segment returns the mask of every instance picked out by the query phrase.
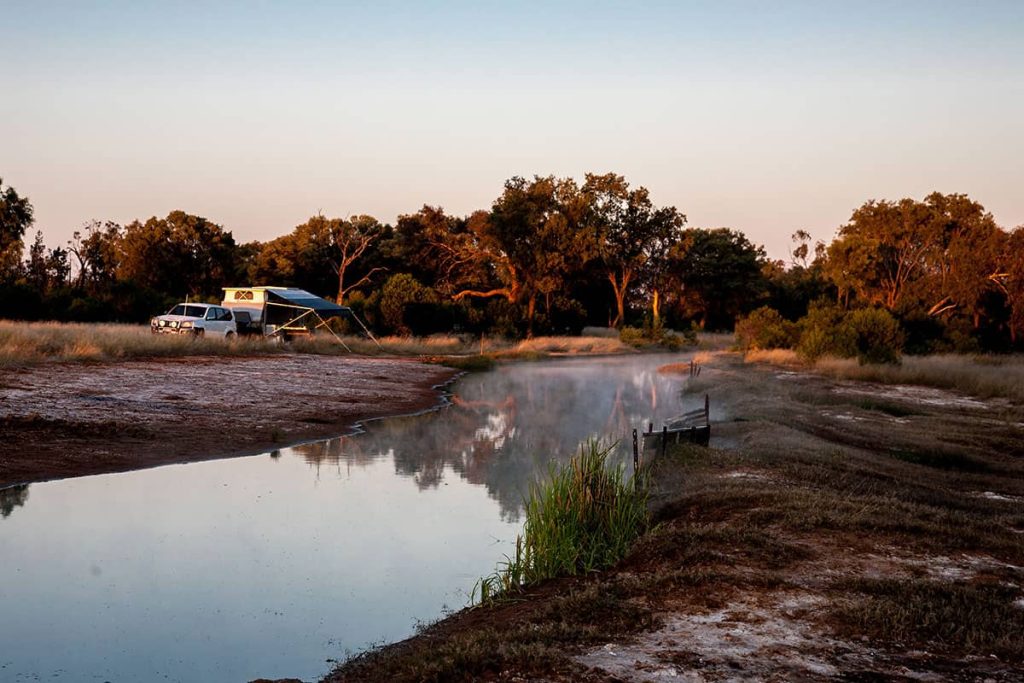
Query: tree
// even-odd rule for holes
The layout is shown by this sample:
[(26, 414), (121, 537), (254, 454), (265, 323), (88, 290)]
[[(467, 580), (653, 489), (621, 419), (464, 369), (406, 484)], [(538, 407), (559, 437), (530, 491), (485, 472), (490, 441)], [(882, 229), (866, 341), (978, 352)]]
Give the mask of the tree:
[(1010, 318), (1009, 325), (1012, 341), (1016, 344), (1024, 335), (1024, 255), (1024, 226), (1019, 226), (1006, 238), (1002, 259), (1005, 272), (1004, 282), (1007, 294), (1006, 298), (1010, 308)]
[(0, 177), (0, 280), (12, 280), (18, 272), (24, 247), (23, 238), (26, 231), (34, 222), (33, 208), (27, 198), (19, 196), (13, 187), (3, 188), (3, 179)]
[(846, 304), (853, 292), (869, 303), (880, 304), (893, 311), (900, 306), (911, 283), (923, 273), (927, 252), (934, 244), (932, 212), (928, 207), (911, 199), (904, 199), (897, 202), (871, 200), (854, 211), (848, 224), (840, 228), (838, 237), (828, 248), (826, 271), (839, 290), (839, 296)]
[(574, 180), (535, 176), (531, 182), (517, 176), (505, 182), (504, 193), (494, 202), (489, 216), (471, 215), (469, 227), (473, 231), (479, 253), (491, 262), (491, 276), (501, 284), (487, 290), (464, 289), (452, 297), (457, 301), (469, 296), (485, 298), (501, 296), (512, 303), (526, 302), (527, 336), (532, 336), (537, 297), (542, 294), (550, 309), (550, 296), (564, 285), (567, 274), (582, 263), (588, 249), (587, 235), (581, 224), (579, 192)]
[(927, 252), (926, 274), (922, 295), (930, 316), (958, 310), (970, 318), (974, 329), (980, 328), (983, 300), (986, 293), (1002, 286), (1001, 281), (1000, 258), (1006, 236), (983, 206), (963, 194), (944, 195), (936, 192), (929, 195), (924, 202), (932, 212), (934, 247)]
[(399, 216), (391, 238), (382, 249), (389, 262), (414, 276), (418, 281), (432, 283), (435, 290), (449, 296), (462, 287), (487, 280), (487, 265), (481, 257), (476, 238), (469, 226), (471, 219), (454, 217), (446, 214), (442, 208), (424, 205), (417, 213)]
[(674, 245), (669, 255), (668, 276), (672, 284), (676, 305), (684, 316), (696, 318), (700, 327), (732, 327), (737, 316), (757, 307), (767, 288), (763, 269), (766, 259), (764, 249), (751, 243), (742, 233), (726, 228), (711, 229), (686, 229), (682, 240)]
[(76, 258), (78, 264), (77, 287), (93, 294), (109, 289), (115, 280), (120, 260), (120, 243), (123, 231), (120, 225), (111, 221), (103, 222), (93, 220), (83, 226), (83, 230), (75, 231), (72, 238), (68, 243), (68, 252)]
[(595, 246), (606, 276), (612, 287), (616, 305), (616, 315), (611, 324), (617, 327), (624, 322), (627, 295), (637, 279), (646, 273), (652, 296), (652, 311), (656, 321), (659, 314), (658, 291), (658, 274), (670, 247), (679, 237), (679, 232), (687, 219), (673, 207), (655, 208), (644, 186), (631, 191), (624, 177), (610, 173), (603, 175), (587, 174), (582, 190), (587, 203), (588, 221), (593, 232)]
[(118, 277), (153, 290), (177, 295), (204, 296), (216, 296), (233, 272), (235, 244), (231, 233), (207, 219), (180, 211), (173, 211), (164, 219), (153, 217), (143, 223), (136, 221), (125, 227), (123, 236), (119, 241)]

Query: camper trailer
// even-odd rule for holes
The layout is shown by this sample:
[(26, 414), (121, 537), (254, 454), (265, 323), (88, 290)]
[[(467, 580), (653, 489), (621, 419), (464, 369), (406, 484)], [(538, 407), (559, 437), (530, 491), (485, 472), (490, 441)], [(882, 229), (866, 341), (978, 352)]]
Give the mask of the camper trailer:
[(223, 307), (231, 310), (237, 325), (237, 331), (240, 336), (257, 335), (285, 340), (298, 336), (308, 335), (318, 328), (327, 328), (327, 320), (334, 317), (342, 317), (354, 320), (372, 340), (372, 335), (350, 309), (300, 289), (287, 287), (258, 286), (254, 287), (234, 287), (224, 288)]

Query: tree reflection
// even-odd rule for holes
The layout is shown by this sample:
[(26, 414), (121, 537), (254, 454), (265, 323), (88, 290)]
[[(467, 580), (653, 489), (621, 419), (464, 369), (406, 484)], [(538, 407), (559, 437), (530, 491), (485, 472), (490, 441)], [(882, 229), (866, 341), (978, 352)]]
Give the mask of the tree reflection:
[(28, 497), (29, 484), (24, 484), (0, 489), (0, 517), (5, 518), (9, 516), (16, 507), (24, 506)]
[(464, 378), (459, 383), (448, 407), (424, 416), (373, 421), (366, 433), (296, 446), (292, 450), (320, 471), (322, 466), (364, 466), (385, 457), (393, 460), (396, 474), (409, 478), (422, 490), (440, 486), (448, 469), (472, 484), (484, 486), (491, 497), (498, 501), (503, 518), (517, 520), (530, 483), (545, 474), (550, 464), (567, 461), (588, 438), (620, 441), (619, 455), (628, 456), (631, 430), (679, 413), (681, 378), (659, 375), (655, 369), (667, 360), (649, 356), (639, 359), (604, 359), (512, 365)]

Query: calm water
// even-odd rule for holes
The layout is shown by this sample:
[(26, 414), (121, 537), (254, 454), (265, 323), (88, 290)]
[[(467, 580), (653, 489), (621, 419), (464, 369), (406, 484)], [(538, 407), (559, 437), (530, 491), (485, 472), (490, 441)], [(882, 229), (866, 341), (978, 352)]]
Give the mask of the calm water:
[(347, 653), (411, 635), (418, 624), (464, 606), (475, 580), (493, 570), (521, 528), (520, 506), (524, 490), (555, 461), (564, 461), (590, 436), (621, 438), (626, 453), (630, 429), (680, 413), (682, 378), (658, 375), (657, 366), (685, 359), (677, 355), (578, 360), (512, 365), (466, 377), (456, 384), (451, 406), (429, 415), (372, 422), (364, 434), (287, 448), (270, 454), (46, 483), (0, 491), (0, 680), (149, 681), (246, 681), (259, 676), (316, 679)]

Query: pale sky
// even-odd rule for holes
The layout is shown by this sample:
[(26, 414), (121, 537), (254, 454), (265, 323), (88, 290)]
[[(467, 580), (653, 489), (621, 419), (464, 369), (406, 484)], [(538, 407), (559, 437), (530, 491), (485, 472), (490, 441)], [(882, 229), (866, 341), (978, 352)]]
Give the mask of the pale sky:
[(932, 190), (967, 193), (987, 207), (1004, 228), (1024, 224), (1024, 2), (572, 2), (236, 2), (63, 2), (0, 0), (0, 177), (30, 199), (49, 246), (61, 245), (89, 218), (125, 222), (182, 209), (225, 225), (239, 242), (277, 237), (320, 210), (329, 216), (368, 213), (388, 222), (429, 202), (458, 215), (489, 206), (508, 177), (614, 171), (651, 190), (655, 203), (676, 205), (696, 227), (732, 227), (784, 258), (797, 228), (827, 241), (858, 205), (871, 198), (922, 197)]

